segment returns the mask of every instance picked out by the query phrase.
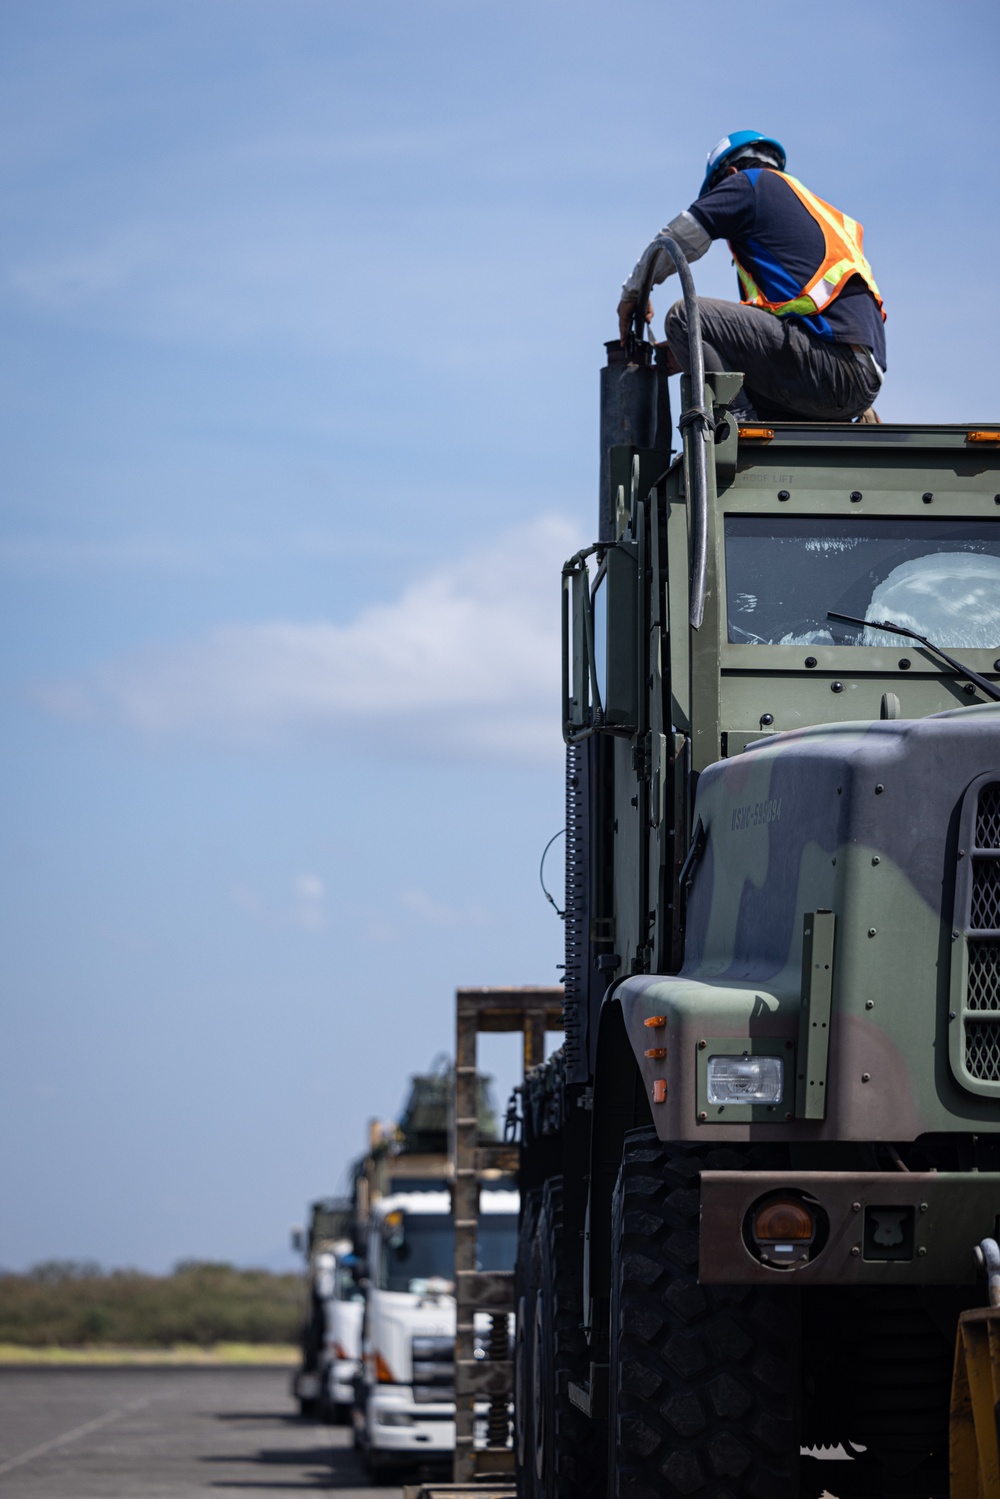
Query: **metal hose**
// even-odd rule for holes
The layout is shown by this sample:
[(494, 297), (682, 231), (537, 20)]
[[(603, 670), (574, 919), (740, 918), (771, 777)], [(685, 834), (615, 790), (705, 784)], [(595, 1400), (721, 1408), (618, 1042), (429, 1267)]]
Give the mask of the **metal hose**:
[(647, 265), (634, 314), (636, 337), (641, 338), (660, 251), (671, 260), (680, 279), (685, 307), (690, 355), (690, 379), (693, 404), (679, 416), (678, 423), (689, 460), (693, 551), (689, 619), (693, 629), (699, 629), (703, 621), (707, 566), (708, 526), (708, 461), (707, 446), (715, 425), (712, 415), (704, 406), (705, 372), (699, 308), (692, 275), (685, 253), (670, 235), (660, 235), (650, 246)]
[(1000, 1247), (993, 1238), (985, 1238), (976, 1248), (974, 1252), (979, 1268), (987, 1274), (989, 1305), (995, 1308), (1000, 1307)]

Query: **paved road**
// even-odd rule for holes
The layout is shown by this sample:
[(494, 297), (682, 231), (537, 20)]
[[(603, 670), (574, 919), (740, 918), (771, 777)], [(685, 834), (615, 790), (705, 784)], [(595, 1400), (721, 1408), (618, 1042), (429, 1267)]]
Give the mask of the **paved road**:
[(301, 1421), (288, 1394), (288, 1369), (0, 1369), (0, 1494), (5, 1499), (186, 1499), (213, 1494), (230, 1499), (333, 1491), (342, 1499), (401, 1499), (400, 1487), (371, 1487), (366, 1481), (345, 1430)]
[(400, 1499), (400, 1488), (369, 1488), (351, 1447), (348, 1430), (301, 1422), (288, 1394), (289, 1370), (257, 1369), (6, 1369), (0, 1369), (0, 1492), (4, 1499), (189, 1499), (195, 1495), (256, 1496), (335, 1491), (341, 1499)]

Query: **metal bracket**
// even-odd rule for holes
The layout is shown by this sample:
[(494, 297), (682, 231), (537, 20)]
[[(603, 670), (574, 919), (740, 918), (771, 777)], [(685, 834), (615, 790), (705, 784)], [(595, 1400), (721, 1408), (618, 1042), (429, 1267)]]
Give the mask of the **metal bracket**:
[(832, 998), (835, 916), (831, 910), (821, 909), (804, 915), (801, 1003), (796, 1094), (796, 1115), (801, 1118), (821, 1120), (825, 1118), (830, 1027)]

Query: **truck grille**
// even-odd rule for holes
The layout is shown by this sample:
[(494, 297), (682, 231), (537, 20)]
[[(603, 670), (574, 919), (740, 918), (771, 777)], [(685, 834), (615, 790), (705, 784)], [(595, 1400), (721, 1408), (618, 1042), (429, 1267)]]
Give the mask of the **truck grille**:
[(970, 926), (982, 930), (992, 930), (1000, 927), (1000, 869), (995, 861), (986, 862), (974, 857), (974, 872), (972, 906)]
[(454, 1338), (447, 1336), (415, 1336), (412, 1340), (412, 1362), (413, 1396), (415, 1402), (426, 1403), (450, 1401), (454, 1398), (455, 1369), (454, 1364)]
[(1000, 943), (972, 940), (969, 946), (969, 960), (967, 990), (967, 1006), (970, 1011), (1000, 1011)]
[(956, 968), (953, 972), (953, 995), (959, 999), (961, 1020), (959, 1076), (967, 1087), (994, 1095), (1000, 1088), (1000, 781), (983, 777), (968, 790), (961, 820), (960, 842), (964, 849), (956, 883), (956, 933), (965, 943), (956, 942)]
[(1000, 785), (993, 785), (982, 789), (978, 799), (976, 844), (979, 849), (1000, 849)]

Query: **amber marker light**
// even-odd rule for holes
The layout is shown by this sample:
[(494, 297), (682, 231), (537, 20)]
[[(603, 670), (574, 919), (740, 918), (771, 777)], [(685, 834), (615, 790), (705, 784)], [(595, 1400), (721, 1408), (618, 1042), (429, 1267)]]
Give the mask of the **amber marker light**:
[(376, 1351), (375, 1356), (376, 1379), (378, 1383), (385, 1383), (392, 1384), (396, 1383), (393, 1374), (381, 1353)]
[(645, 1027), (653, 1029), (661, 1028), (665, 1027), (667, 1022), (665, 1016), (653, 1016), (645, 1019), (643, 1023)]
[(774, 436), (774, 428), (760, 426), (740, 426), (738, 430), (740, 440), (770, 441)]
[(816, 1218), (808, 1206), (797, 1197), (771, 1197), (750, 1210), (751, 1234), (762, 1262), (775, 1268), (793, 1268), (807, 1262), (815, 1245), (817, 1230)]
[(667, 1053), (666, 1047), (658, 1047), (648, 1049), (644, 1051), (644, 1057), (651, 1059), (662, 1059), (666, 1057)]
[(663, 1079), (656, 1079), (653, 1083), (652, 1094), (653, 1104), (662, 1104), (666, 1102), (667, 1098), (667, 1082)]
[(966, 438), (967, 442), (980, 443), (1000, 443), (1000, 429), (996, 430), (971, 430), (967, 431)]
[(801, 1202), (793, 1199), (775, 1201), (767, 1204), (757, 1212), (754, 1223), (754, 1231), (758, 1241), (801, 1240), (811, 1238), (813, 1234), (813, 1220), (808, 1208)]

